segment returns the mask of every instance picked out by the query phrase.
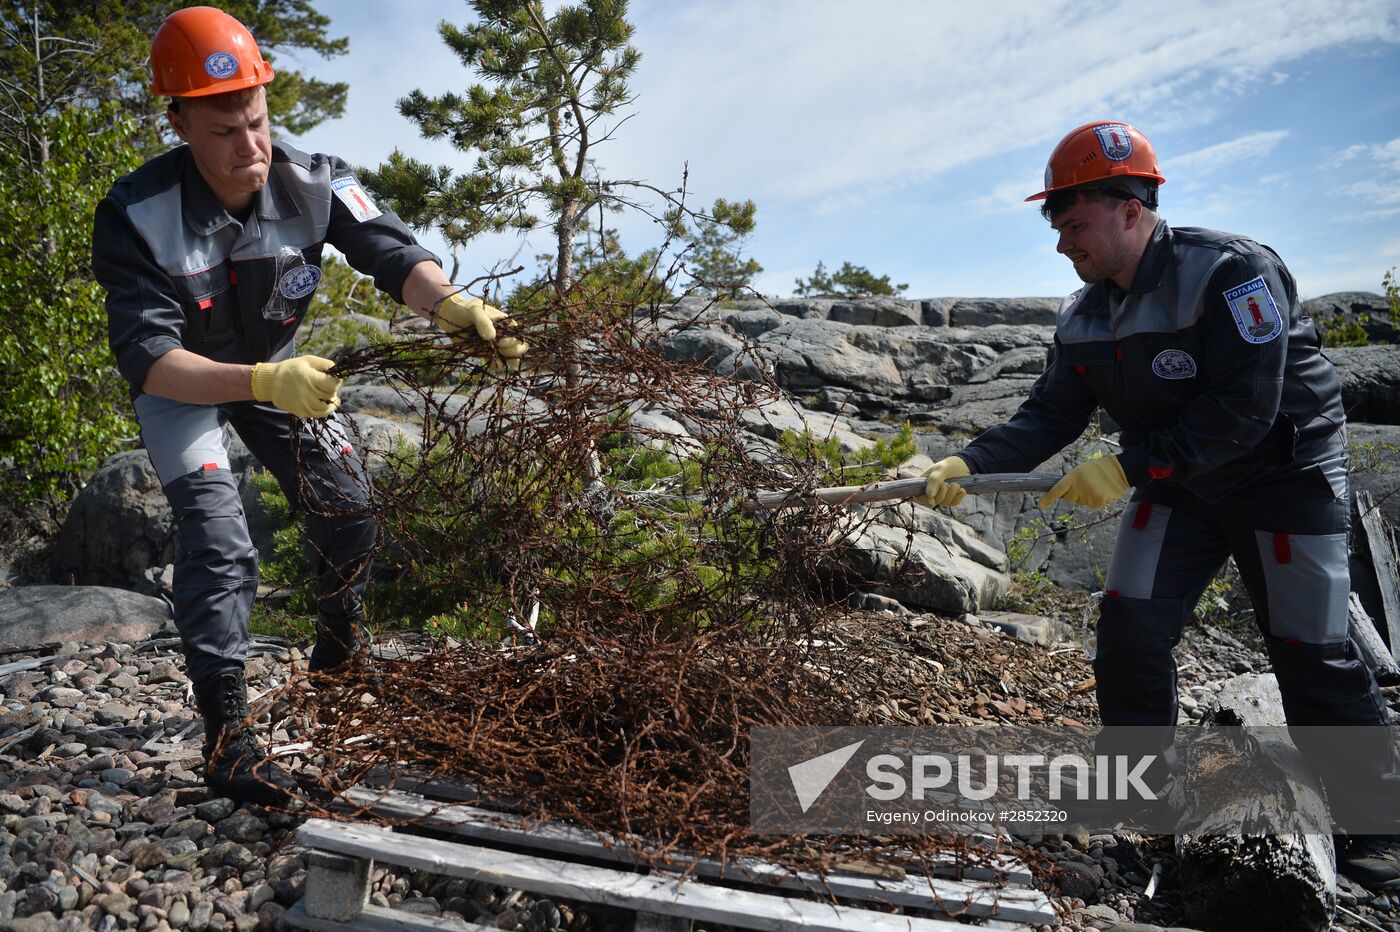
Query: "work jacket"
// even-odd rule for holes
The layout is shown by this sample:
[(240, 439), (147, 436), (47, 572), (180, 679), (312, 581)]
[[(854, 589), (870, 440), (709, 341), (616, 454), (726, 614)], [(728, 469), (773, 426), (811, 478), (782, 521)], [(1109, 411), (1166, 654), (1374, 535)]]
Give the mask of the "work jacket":
[(288, 358), (293, 352), (293, 338), (319, 284), (322, 249), (328, 243), (344, 254), (351, 267), (374, 277), (375, 285), (401, 303), (403, 282), (415, 264), (437, 258), (421, 247), (395, 214), (378, 210), (340, 158), (303, 152), (274, 141), (268, 179), (242, 220), (227, 214), (200, 173), (187, 146), (178, 146), (118, 180), (95, 212), (92, 267), (107, 293), (109, 340), (120, 372), (139, 394), (153, 363), (171, 349), (182, 348), (218, 362), (249, 364)]
[(1274, 251), (1245, 237), (1199, 228), (1172, 229), (1159, 219), (1130, 288), (1126, 292), (1110, 281), (1088, 285), (1065, 300), (1059, 311), (1050, 363), (1010, 422), (985, 432), (959, 453), (974, 473), (1029, 471), (1079, 437), (1099, 405), (1121, 429), (1119, 462), (1134, 487), (1155, 480), (1177, 483), (1205, 500), (1218, 500), (1243, 483), (1270, 471), (1309, 468), (1344, 449), (1344, 414), (1338, 376), (1320, 349), (1319, 330), (1302, 311), (1294, 279)]

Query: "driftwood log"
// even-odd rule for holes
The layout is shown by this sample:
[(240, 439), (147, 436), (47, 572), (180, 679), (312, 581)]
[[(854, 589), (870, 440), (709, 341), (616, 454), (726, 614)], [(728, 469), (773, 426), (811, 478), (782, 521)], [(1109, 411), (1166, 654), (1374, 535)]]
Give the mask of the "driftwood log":
[(1360, 491), (1354, 497), (1355, 514), (1361, 527), (1355, 529), (1358, 544), (1364, 542), (1364, 547), (1357, 546), (1357, 551), (1369, 555), (1369, 564), (1379, 591), (1379, 617), (1375, 618), (1376, 627), (1383, 632), (1393, 658), (1400, 659), (1400, 572), (1397, 568), (1397, 558), (1388, 527), (1370, 492)]
[[(1336, 903), (1336, 861), (1330, 834), (1220, 834), (1240, 825), (1281, 823), (1285, 813), (1301, 812), (1310, 824), (1329, 825), (1327, 810), (1315, 777), (1297, 749), (1279, 733), (1276, 739), (1252, 730), (1246, 739), (1261, 751), (1276, 772), (1258, 790), (1210, 813), (1199, 834), (1184, 838), (1182, 849), (1182, 904), (1191, 923), (1211, 932), (1259, 930), (1323, 930), (1330, 926)], [(1227, 681), (1205, 726), (1283, 726), (1285, 721), (1276, 679), (1271, 675), (1250, 674)], [(1188, 781), (1188, 803), (1193, 791)]]
[[(883, 501), (894, 501), (911, 499), (924, 492), (927, 480), (917, 477), (876, 482), (865, 485), (821, 488), (809, 491), (794, 490), (758, 493), (744, 504), (745, 509), (753, 511), (824, 504), (852, 505)], [(961, 486), (970, 494), (991, 494), (1001, 492), (1048, 492), (1062, 477), (1031, 473), (996, 473), (963, 477), (951, 480)]]
[(1379, 685), (1385, 686), (1400, 682), (1400, 672), (1389, 648), (1364, 607), (1358, 594), (1352, 591), (1349, 596), (1349, 613), (1351, 634), (1363, 660), (1372, 671)]

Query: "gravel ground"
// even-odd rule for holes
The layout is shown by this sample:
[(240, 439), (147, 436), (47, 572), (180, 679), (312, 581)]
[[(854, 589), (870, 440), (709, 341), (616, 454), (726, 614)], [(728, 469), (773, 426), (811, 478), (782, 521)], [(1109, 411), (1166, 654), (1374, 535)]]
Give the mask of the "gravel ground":
[[(202, 731), (172, 638), (137, 644), (67, 645), (46, 654), (9, 654), (0, 663), (56, 654), (36, 668), (0, 677), (0, 929), (274, 930), (303, 892), (306, 854), (291, 841), (299, 816), (210, 799), (200, 780)], [(1083, 688), (1086, 664), (1077, 650), (1026, 645), (966, 617), (961, 623), (924, 616), (914, 621), (876, 614), (864, 618), (860, 629), (876, 632), (884, 649), (910, 650), (937, 662), (918, 664), (921, 688), (940, 697), (931, 720), (1032, 721), (1093, 721), (1092, 690)], [(1181, 923), (1173, 888), (1175, 857), (1171, 838), (1051, 835), (1032, 846), (1042, 863), (1040, 886), (1059, 898), (1067, 918), (1062, 928), (1144, 932)], [(630, 922), (625, 914), (535, 899), (504, 888), (378, 868), (371, 898), (378, 905), (505, 929), (623, 932)], [(1196, 625), (1189, 631), (1180, 652), (1185, 715), (1203, 716), (1219, 683), (1238, 673), (1268, 671), (1267, 661), (1256, 646), (1218, 630)], [(285, 645), (262, 644), (247, 669), (253, 695), (281, 686), (301, 653)], [(1400, 906), (1343, 882), (1341, 904), (1383, 929), (1400, 931)], [(1164, 867), (1157, 894), (1148, 901), (1143, 892), (1156, 863)], [(299, 736), (280, 730), (266, 736), (273, 745), (296, 742)], [(894, 721), (908, 718), (913, 705), (893, 703)], [(966, 685), (953, 690), (949, 670), (956, 670)], [(1348, 918), (1343, 928), (1374, 928)]]
[[(282, 914), (303, 895), (306, 854), (291, 839), (300, 817), (210, 797), (200, 780), (202, 728), (169, 638), (140, 645), (62, 646), (53, 661), (0, 680), (4, 701), (0, 729), (0, 930), (134, 929), (245, 930), (283, 928)], [(625, 916), (529, 898), (504, 888), (378, 868), (373, 875), (371, 902), (412, 912), (530, 932), (565, 929), (593, 932), (623, 932)], [(282, 648), (249, 660), (248, 678), (253, 695), (285, 683), (290, 662), (302, 660), (299, 650)], [(275, 744), (295, 742), (297, 736), (280, 730), (267, 736)], [(13, 653), (4, 662), (25, 659)]]

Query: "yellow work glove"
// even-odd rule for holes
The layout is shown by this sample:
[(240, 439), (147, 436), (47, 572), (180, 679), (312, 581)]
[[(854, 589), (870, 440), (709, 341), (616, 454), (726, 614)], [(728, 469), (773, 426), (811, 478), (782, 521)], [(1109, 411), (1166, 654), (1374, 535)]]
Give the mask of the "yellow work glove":
[(1092, 508), (1101, 508), (1124, 495), (1130, 487), (1117, 456), (1109, 455), (1081, 464), (1062, 477), (1039, 501), (1039, 508), (1047, 508), (1057, 500)]
[(969, 468), (963, 458), (952, 456), (941, 460), (923, 474), (927, 481), (923, 495), (916, 496), (914, 500), (928, 507), (939, 505), (955, 505), (962, 501), (967, 493), (963, 488), (950, 480), (971, 475)]
[(326, 373), (335, 365), (331, 360), (312, 355), (300, 355), (282, 362), (255, 364), (252, 374), (252, 393), (256, 400), (272, 404), (300, 418), (322, 418), (332, 413), (340, 403), (337, 391), (343, 381)]
[(502, 361), (511, 369), (519, 368), (519, 359), (528, 351), (528, 344), (514, 337), (497, 337), (496, 322), (509, 319), (505, 313), (479, 299), (473, 298), (461, 292), (457, 292), (442, 300), (436, 311), (434, 321), (457, 342), (470, 342), (474, 336), (492, 347), (495, 351), (491, 361), (493, 370), (498, 368)]

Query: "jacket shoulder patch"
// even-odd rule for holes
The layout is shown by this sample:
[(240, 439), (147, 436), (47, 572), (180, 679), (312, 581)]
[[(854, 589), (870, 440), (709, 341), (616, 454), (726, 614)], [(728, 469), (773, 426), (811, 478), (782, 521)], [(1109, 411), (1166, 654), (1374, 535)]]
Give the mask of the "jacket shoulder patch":
[(1283, 324), (1280, 312), (1262, 276), (1258, 276), (1250, 281), (1225, 291), (1223, 295), (1242, 338), (1249, 343), (1262, 344), (1276, 339), (1282, 331)]
[(362, 222), (380, 216), (381, 212), (352, 175), (333, 179), (331, 186), (334, 193), (349, 210), (356, 220)]

